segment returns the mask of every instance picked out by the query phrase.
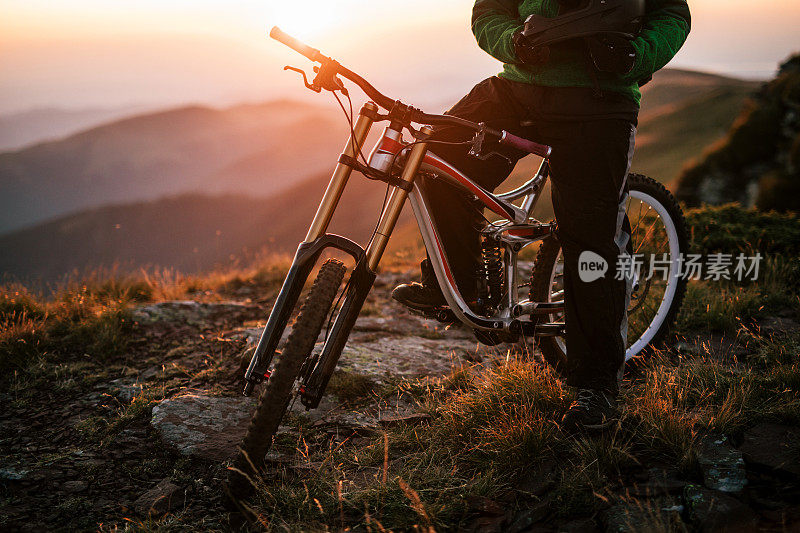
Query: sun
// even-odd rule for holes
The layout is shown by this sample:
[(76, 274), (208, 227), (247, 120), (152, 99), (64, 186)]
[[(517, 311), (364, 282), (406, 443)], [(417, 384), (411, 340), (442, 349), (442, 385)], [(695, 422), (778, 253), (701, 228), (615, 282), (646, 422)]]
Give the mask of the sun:
[(302, 40), (312, 38), (342, 26), (346, 20), (351, 2), (332, 2), (328, 0), (306, 0), (302, 1), (292, 0), (279, 0), (268, 7), (268, 21), (270, 26), (278, 26), (284, 31)]

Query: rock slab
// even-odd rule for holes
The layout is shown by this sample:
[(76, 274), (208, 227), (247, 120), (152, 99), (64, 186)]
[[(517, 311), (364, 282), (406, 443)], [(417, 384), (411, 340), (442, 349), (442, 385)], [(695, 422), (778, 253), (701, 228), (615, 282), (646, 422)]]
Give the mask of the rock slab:
[(256, 306), (235, 302), (221, 302), (209, 303), (188, 300), (184, 301), (167, 301), (140, 307), (133, 311), (134, 319), (145, 322), (168, 322), (185, 323), (199, 325), (206, 324), (226, 315), (245, 313), (252, 310), (259, 310)]
[(684, 491), (683, 497), (686, 508), (686, 514), (697, 530), (704, 532), (732, 531), (739, 532), (745, 532), (754, 531), (757, 523), (757, 515), (750, 507), (730, 495), (700, 487), (696, 485), (688, 485)]
[(731, 446), (725, 436), (717, 438), (709, 439), (704, 442), (698, 458), (699, 463), (703, 472), (704, 482), (708, 488), (730, 493), (740, 492), (747, 483), (745, 464), (741, 452)]
[(186, 394), (161, 401), (153, 409), (151, 424), (161, 436), (162, 441), (182, 454), (212, 461), (224, 461), (233, 455), (245, 433), (254, 407), (254, 400), (245, 398), (236, 398), (216, 397), (200, 394)]
[(742, 445), (739, 448), (748, 462), (792, 477), (800, 477), (800, 428), (770, 423), (763, 423), (754, 427), (745, 433)]

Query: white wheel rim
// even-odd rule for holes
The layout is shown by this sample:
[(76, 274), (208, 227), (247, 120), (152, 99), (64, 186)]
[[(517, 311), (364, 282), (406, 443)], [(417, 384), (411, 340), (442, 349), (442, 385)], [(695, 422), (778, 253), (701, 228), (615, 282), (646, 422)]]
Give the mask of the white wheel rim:
[[(645, 203), (657, 212), (664, 226), (669, 242), (669, 252), (671, 259), (666, 287), (660, 305), (648, 326), (634, 343), (626, 349), (625, 360), (627, 361), (641, 352), (651, 342), (666, 320), (677, 289), (679, 280), (677, 275), (680, 264), (680, 258), (679, 239), (676, 225), (665, 207), (652, 196), (641, 191), (630, 190), (630, 197)], [(548, 297), (548, 301), (552, 301), (552, 289), (556, 274), (556, 266), (563, 254), (560, 248), (550, 275)], [(566, 354), (566, 346), (564, 337), (555, 337), (554, 341), (562, 353)]]

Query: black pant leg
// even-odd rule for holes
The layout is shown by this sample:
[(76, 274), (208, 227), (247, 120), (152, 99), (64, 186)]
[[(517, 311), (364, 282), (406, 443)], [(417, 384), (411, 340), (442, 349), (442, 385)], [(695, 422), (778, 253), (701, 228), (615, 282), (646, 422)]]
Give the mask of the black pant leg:
[[(568, 384), (582, 388), (599, 388), (617, 392), (618, 374), (624, 363), (626, 317), (628, 298), (626, 281), (615, 279), (617, 256), (627, 248), (629, 239), (624, 230), (628, 225), (620, 205), (632, 154), (635, 127), (630, 121), (612, 119), (541, 125), (545, 141), (550, 136), (554, 151), (551, 160), (552, 196), (564, 258), (565, 313), (568, 368)], [(579, 256), (585, 251), (594, 252), (606, 261), (608, 269), (603, 277), (589, 282), (581, 280), (578, 267)]]

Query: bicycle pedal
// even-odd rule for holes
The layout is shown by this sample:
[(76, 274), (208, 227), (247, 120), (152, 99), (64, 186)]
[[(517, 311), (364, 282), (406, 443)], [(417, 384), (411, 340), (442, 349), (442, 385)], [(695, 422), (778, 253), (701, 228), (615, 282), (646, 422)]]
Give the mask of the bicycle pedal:
[(543, 323), (535, 325), (535, 330), (534, 335), (541, 337), (548, 337), (565, 336), (565, 325), (562, 323)]
[(457, 320), (454, 314), (449, 307), (436, 307), (438, 308), (423, 309), (425, 310), (420, 309), (406, 308), (411, 314), (422, 317), (427, 319), (436, 320), (443, 323), (448, 324), (456, 322)]
[(451, 311), (449, 307), (442, 307), (434, 310), (434, 315), (432, 318), (440, 322), (445, 324), (449, 324), (453, 323), (457, 321), (455, 314)]

